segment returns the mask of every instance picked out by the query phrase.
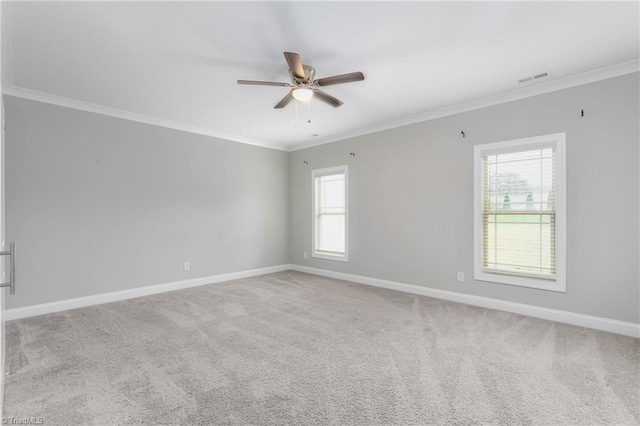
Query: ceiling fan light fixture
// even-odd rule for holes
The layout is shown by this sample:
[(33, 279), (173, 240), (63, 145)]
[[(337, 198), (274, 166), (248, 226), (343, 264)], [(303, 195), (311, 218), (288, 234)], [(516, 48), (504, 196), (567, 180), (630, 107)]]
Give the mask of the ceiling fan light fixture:
[(294, 88), (292, 92), (292, 95), (296, 100), (304, 102), (309, 101), (314, 94), (312, 89), (311, 89), (307, 87), (297, 87), (299, 88)]

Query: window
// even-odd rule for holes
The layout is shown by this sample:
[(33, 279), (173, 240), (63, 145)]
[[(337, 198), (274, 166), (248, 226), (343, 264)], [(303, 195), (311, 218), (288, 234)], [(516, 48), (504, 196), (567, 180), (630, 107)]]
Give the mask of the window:
[(313, 192), (313, 249), (312, 256), (318, 258), (347, 261), (347, 229), (348, 225), (347, 218), (347, 166), (342, 166), (312, 171)]
[(550, 135), (475, 146), (475, 218), (474, 279), (480, 280), (557, 291), (566, 292), (565, 243), (565, 133)]

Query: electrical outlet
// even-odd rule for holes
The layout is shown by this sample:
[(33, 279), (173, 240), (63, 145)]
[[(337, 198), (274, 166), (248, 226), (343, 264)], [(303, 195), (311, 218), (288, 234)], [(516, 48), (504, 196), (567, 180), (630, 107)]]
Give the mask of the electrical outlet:
[(457, 281), (462, 282), (464, 282), (464, 272), (458, 272), (457, 275)]
[(303, 256), (306, 260), (308, 258), (308, 254), (309, 253), (305, 252), (304, 251)]
[(183, 268), (184, 266), (184, 271), (189, 271), (190, 269), (190, 262), (184, 262)]

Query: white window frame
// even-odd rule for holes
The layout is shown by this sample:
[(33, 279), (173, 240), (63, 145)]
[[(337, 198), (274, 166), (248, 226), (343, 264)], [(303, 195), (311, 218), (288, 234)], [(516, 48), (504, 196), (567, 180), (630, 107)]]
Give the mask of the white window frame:
[[(348, 166), (343, 165), (333, 167), (311, 170), (312, 218), (312, 257), (322, 259), (348, 262), (349, 242), (349, 209)], [(345, 250), (344, 254), (332, 254), (325, 252), (318, 251), (316, 238), (317, 234), (317, 219), (316, 215), (317, 207), (316, 178), (322, 176), (333, 175), (335, 174), (344, 174), (345, 184)]]
[[(474, 146), (474, 280), (485, 281), (566, 293), (566, 132), (479, 145)], [(483, 156), (505, 153), (525, 151), (531, 149), (548, 148), (555, 147), (556, 163), (555, 226), (556, 258), (556, 269), (555, 280), (547, 280), (506, 273), (492, 273), (483, 270), (483, 255), (484, 245), (482, 209), (483, 197), (483, 169), (482, 162)]]

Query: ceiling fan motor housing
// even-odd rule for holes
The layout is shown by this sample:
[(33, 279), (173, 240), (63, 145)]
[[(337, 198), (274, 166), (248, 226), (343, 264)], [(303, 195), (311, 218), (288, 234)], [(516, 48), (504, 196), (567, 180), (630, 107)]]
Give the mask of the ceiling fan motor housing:
[(299, 79), (296, 78), (293, 74), (291, 70), (289, 70), (289, 73), (294, 84), (294, 85), (303, 84), (312, 84), (312, 83), (315, 78), (316, 71), (313, 67), (306, 65), (302, 65), (304, 72), (305, 76), (305, 80), (303, 81)]

